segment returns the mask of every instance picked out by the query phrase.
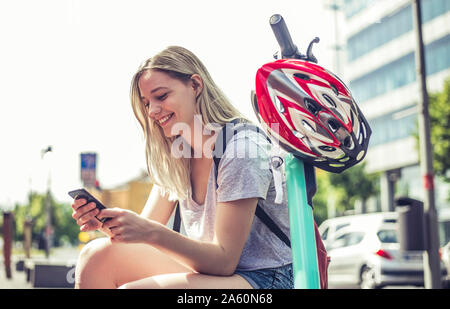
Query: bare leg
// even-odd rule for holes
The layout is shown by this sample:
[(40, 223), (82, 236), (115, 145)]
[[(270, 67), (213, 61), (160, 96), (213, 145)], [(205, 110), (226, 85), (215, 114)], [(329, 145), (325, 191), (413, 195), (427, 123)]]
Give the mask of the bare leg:
[(172, 273), (191, 273), (192, 270), (176, 261), (153, 247), (149, 245), (141, 244), (133, 244), (113, 243), (107, 238), (101, 238), (90, 242), (85, 246), (80, 254), (77, 264), (75, 278), (75, 288), (115, 288), (126, 283), (148, 277)]
[(175, 273), (171, 274), (166, 274), (153, 276), (143, 279), (127, 283), (119, 288), (132, 289), (251, 289), (251, 286), (245, 279), (238, 275), (228, 276), (212, 276), (196, 273)]
[(189, 268), (179, 263), (167, 255), (149, 245), (139, 244), (112, 243), (108, 238), (101, 238), (90, 242), (83, 248), (77, 263), (75, 278), (75, 288), (82, 288), (128, 288), (139, 288), (152, 289), (164, 288), (217, 289), (223, 289), (227, 288), (240, 289), (252, 288), (248, 282), (238, 275), (228, 276), (212, 276), (196, 273)]

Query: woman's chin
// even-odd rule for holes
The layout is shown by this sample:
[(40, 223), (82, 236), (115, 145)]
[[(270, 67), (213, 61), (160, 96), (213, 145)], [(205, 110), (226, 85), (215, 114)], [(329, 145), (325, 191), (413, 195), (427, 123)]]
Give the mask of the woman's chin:
[(174, 132), (172, 132), (173, 124), (173, 123), (177, 123), (175, 121), (175, 116), (176, 115), (172, 116), (170, 120), (165, 124), (160, 126), (166, 138), (167, 137), (172, 137), (178, 135)]

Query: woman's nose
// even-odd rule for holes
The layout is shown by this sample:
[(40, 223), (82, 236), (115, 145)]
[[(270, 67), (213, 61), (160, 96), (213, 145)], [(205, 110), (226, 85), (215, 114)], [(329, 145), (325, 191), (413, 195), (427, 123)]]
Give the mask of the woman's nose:
[(149, 111), (149, 115), (151, 118), (155, 118), (157, 114), (159, 114), (161, 111), (161, 105), (157, 103), (152, 103), (154, 104), (150, 104)]

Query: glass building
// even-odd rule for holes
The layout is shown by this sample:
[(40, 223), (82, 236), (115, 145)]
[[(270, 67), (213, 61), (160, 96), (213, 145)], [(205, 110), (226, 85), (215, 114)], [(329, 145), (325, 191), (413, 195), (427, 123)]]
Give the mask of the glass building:
[[(377, 205), (382, 211), (394, 210), (393, 198), (397, 195), (404, 195), (423, 200), (422, 178), (419, 164), (418, 147), (414, 136), (418, 131), (418, 123), (417, 104), (420, 97), (416, 78), (414, 54), (416, 38), (413, 28), (413, 14), (410, 0), (343, 0), (342, 7), (345, 18), (345, 63), (343, 75), (360, 107), (370, 124), (373, 132), (366, 159), (368, 172), (381, 172), (381, 196)], [(422, 25), (425, 50), (427, 85), (429, 92), (442, 91), (444, 80), (450, 77), (450, 0), (422, 0)], [(442, 183), (435, 176), (436, 190), (436, 206), (438, 210), (450, 207), (447, 197), (450, 187)]]

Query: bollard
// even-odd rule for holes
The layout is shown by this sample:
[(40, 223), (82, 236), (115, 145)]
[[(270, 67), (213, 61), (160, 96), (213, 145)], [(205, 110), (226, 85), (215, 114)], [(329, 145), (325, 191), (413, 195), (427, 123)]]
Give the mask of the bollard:
[(400, 197), (396, 199), (396, 210), (398, 214), (398, 236), (401, 251), (424, 251), (425, 249), (424, 217), (423, 202), (407, 197)]
[(27, 258), (28, 260), (31, 256), (32, 235), (32, 219), (28, 217), (27, 217), (24, 223), (24, 246), (26, 260)]
[(10, 212), (4, 212), (3, 215), (3, 238), (4, 242), (3, 247), (4, 259), (4, 263), (6, 275), (7, 278), (10, 279), (12, 278), (11, 265), (11, 259), (13, 235), (13, 214)]

